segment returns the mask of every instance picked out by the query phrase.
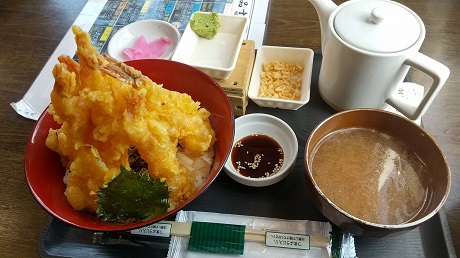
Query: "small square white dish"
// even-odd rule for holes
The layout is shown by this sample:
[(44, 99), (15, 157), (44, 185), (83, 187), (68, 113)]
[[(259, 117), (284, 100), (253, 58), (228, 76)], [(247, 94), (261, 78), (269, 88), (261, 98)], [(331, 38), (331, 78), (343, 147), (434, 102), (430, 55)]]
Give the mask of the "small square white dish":
[(170, 40), (170, 42), (166, 50), (160, 59), (170, 60), (180, 40), (181, 36), (177, 28), (165, 21), (159, 20), (140, 20), (127, 25), (116, 32), (111, 38), (108, 45), (108, 54), (114, 58), (122, 62), (130, 60), (128, 56), (123, 51), (127, 48), (132, 48), (142, 34), (149, 43), (164, 37)]
[(216, 36), (210, 40), (199, 36), (192, 30), (189, 23), (186, 28), (175, 52), (172, 57), (172, 60), (192, 66), (202, 71), (211, 77), (217, 79), (227, 79), (235, 68), (243, 40), (244, 34), (248, 25), (248, 18), (243, 16), (218, 14), (220, 22), (220, 27)]
[[(286, 109), (297, 110), (308, 102), (310, 98), (310, 91), (312, 70), (314, 53), (311, 49), (307, 48), (279, 47), (280, 46), (262, 46), (258, 49), (247, 96), (259, 106), (266, 107)], [(302, 79), (300, 100), (290, 100), (278, 98), (273, 98), (259, 97), (259, 91), (261, 83), (260, 76), (263, 70), (262, 66), (267, 61), (275, 61), (293, 63), (299, 63), (304, 66), (301, 78)]]

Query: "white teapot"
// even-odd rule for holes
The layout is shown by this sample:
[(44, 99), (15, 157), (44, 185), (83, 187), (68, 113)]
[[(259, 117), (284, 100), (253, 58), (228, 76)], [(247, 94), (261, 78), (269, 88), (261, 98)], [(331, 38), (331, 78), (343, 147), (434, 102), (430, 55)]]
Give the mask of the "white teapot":
[[(425, 37), (425, 27), (419, 16), (407, 7), (396, 2), (384, 0), (354, 0), (348, 1), (338, 6), (330, 0), (310, 0), (317, 12), (320, 20), (322, 48), (323, 58), (319, 78), (319, 90), (322, 97), (330, 106), (337, 110), (341, 110), (357, 108), (384, 108), (388, 103), (408, 118), (415, 120), (421, 117), (426, 111), (449, 76), (450, 71), (446, 66), (419, 52), (420, 48)], [(396, 90), (404, 80), (411, 66), (425, 73), (434, 79), (430, 88), (425, 88), (425, 93), (421, 102), (416, 106), (407, 103), (397, 94)]]

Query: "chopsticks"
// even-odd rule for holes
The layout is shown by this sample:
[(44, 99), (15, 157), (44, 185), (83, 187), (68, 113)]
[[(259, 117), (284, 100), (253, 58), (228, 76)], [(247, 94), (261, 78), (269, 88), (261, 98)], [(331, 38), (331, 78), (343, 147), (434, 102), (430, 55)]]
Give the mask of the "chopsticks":
[[(193, 234), (192, 230), (192, 226), (198, 222), (187, 223), (187, 222), (166, 221), (162, 221), (158, 223), (172, 224), (171, 233), (172, 236), (189, 237)], [(244, 241), (262, 243), (266, 243), (266, 239), (267, 231), (262, 230), (250, 229), (244, 228)], [(310, 246), (315, 247), (325, 248), (330, 244), (330, 240), (328, 237), (320, 236), (309, 236)], [(206, 227), (212, 225), (217, 226), (217, 230), (227, 231), (223, 226), (236, 226), (238, 225), (223, 224), (219, 223), (201, 222), (202, 226)]]

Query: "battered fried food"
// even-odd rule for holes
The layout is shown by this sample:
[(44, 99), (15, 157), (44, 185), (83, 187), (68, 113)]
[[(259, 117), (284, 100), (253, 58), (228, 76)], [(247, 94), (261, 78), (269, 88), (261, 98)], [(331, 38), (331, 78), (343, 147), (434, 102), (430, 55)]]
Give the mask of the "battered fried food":
[(178, 204), (189, 198), (195, 190), (194, 176), (179, 162), (177, 155), (179, 145), (187, 155), (198, 157), (211, 152), (215, 139), (215, 133), (209, 122), (210, 113), (188, 95), (168, 90), (157, 84), (136, 70), (107, 56), (100, 55), (92, 45), (89, 35), (76, 25), (71, 28), (75, 35), (79, 63), (67, 56), (59, 57), (59, 63), (53, 69), (55, 83), (51, 96), (51, 104), (48, 111), (61, 126), (61, 129), (50, 130), (47, 140), (47, 146), (61, 155), (64, 164), (70, 172), (66, 177), (67, 188), (65, 193), (72, 207), (77, 210), (85, 209), (94, 212), (97, 208), (95, 191), (118, 175), (120, 165), (130, 169), (128, 158), (130, 146), (135, 146), (142, 157), (148, 164), (151, 176), (166, 179), (170, 193), (170, 203)]

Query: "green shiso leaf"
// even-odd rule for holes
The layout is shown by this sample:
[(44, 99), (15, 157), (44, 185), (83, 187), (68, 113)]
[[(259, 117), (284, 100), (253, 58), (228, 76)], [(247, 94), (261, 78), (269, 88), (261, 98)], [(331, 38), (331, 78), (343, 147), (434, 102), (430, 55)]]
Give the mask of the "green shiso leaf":
[(120, 222), (144, 220), (151, 218), (156, 217), (165, 213), (169, 207), (169, 193), (166, 181), (158, 179), (151, 178), (147, 170), (142, 174), (137, 173), (128, 170), (122, 166), (120, 166), (121, 173), (104, 187), (100, 187), (96, 193), (99, 198), (96, 202), (99, 206), (96, 213), (103, 221)]

